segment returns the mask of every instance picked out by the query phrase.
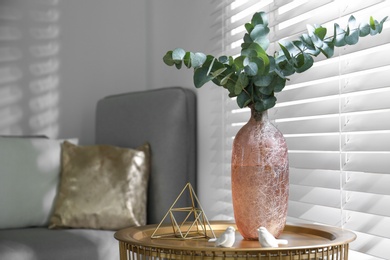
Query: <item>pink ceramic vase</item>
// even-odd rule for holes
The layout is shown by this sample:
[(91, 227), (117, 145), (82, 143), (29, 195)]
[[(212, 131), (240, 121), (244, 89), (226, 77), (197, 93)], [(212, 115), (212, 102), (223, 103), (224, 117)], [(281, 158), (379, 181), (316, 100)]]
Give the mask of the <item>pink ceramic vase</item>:
[(286, 143), (282, 134), (268, 119), (267, 111), (262, 112), (258, 112), (251, 108), (251, 117), (246, 125), (240, 129), (235, 138), (233, 144), (231, 168), (232, 180), (232, 196), (235, 220), (238, 230), (243, 237), (248, 240), (258, 240), (258, 233), (257, 229), (261, 226), (265, 227), (277, 238), (282, 232), (286, 223), (289, 189), (289, 174), (288, 151)]

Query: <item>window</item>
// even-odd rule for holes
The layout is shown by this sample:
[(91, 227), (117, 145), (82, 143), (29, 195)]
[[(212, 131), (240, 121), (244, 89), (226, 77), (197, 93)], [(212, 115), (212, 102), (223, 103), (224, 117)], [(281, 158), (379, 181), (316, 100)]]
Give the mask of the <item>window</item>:
[[(342, 227), (354, 231), (358, 237), (351, 245), (350, 259), (390, 259), (390, 79), (389, 75), (390, 69), (390, 22), (386, 22), (382, 33), (374, 37), (369, 36), (359, 39), (359, 44), (335, 49), (335, 56), (330, 59), (319, 56), (311, 70), (292, 76), (286, 87), (277, 97), (277, 105), (269, 111), (269, 116), (283, 133), (288, 143), (290, 163), (290, 197), (288, 215), (288, 221), (296, 223), (319, 223)], [(371, 15), (378, 20), (390, 14), (390, 1), (334, 0), (311, 1), (307, 0), (286, 1), (280, 0), (238, 0), (225, 1), (224, 53), (234, 56), (239, 53), (244, 30), (243, 24), (250, 20), (255, 11), (267, 11), (271, 30), (270, 36), (271, 46), (267, 52), (271, 54), (277, 47), (277, 42), (282, 39), (294, 38), (306, 31), (306, 24), (320, 24), (330, 27), (335, 21), (344, 27), (350, 15), (354, 15), (358, 21), (367, 21)], [(226, 172), (230, 173), (230, 156), (232, 141), (236, 132), (249, 118), (249, 110), (238, 108), (235, 100), (228, 99), (227, 94), (224, 107), (225, 162)]]

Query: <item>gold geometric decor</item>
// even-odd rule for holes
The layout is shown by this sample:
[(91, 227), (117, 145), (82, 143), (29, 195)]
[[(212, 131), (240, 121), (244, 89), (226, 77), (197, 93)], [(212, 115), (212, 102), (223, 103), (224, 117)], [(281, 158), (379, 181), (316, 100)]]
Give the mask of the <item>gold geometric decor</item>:
[[(177, 239), (181, 240), (185, 239), (216, 238), (216, 237), (196, 195), (192, 186), (190, 183), (187, 183), (165, 215), (151, 236), (151, 238), (170, 239)], [(176, 203), (177, 204), (184, 192), (188, 192), (191, 199), (191, 205), (184, 207), (175, 207)], [(169, 215), (172, 225), (172, 229), (166, 229), (160, 228), (161, 226)], [(177, 220), (179, 216), (184, 214), (184, 219), (179, 223)]]

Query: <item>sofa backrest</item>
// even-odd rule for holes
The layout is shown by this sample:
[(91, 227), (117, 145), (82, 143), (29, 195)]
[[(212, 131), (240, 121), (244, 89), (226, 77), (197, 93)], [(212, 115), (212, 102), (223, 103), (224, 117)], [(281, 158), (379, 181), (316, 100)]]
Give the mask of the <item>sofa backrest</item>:
[[(195, 94), (191, 90), (179, 87), (169, 87), (160, 89), (109, 96), (100, 100), (97, 105), (96, 118), (96, 144), (109, 144), (124, 147), (135, 148), (147, 142), (151, 145), (151, 172), (148, 190), (148, 213), (147, 220), (148, 224), (155, 224), (161, 221), (185, 185), (189, 182), (196, 191), (196, 101)], [(186, 191), (178, 202), (180, 207), (191, 205), (191, 198)]]

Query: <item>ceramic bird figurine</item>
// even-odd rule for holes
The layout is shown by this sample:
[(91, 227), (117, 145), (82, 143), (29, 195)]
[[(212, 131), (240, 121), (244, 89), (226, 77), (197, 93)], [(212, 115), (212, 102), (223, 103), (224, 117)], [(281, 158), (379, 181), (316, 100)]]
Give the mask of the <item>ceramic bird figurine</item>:
[(214, 242), (215, 240), (215, 246), (220, 247), (232, 247), (235, 241), (235, 228), (231, 226), (230, 226), (216, 239), (210, 239), (209, 242)]
[(265, 227), (261, 227), (258, 229), (259, 241), (262, 247), (278, 247), (279, 244), (288, 244), (288, 241), (283, 239), (276, 239)]

